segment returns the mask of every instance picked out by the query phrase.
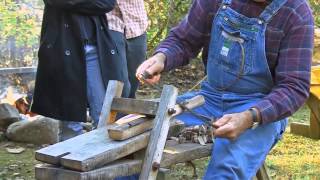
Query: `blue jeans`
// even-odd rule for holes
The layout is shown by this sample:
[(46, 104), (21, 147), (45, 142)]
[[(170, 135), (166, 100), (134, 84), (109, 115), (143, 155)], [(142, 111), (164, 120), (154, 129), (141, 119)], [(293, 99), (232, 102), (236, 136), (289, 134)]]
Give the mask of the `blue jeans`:
[(124, 86), (130, 88), (129, 98), (135, 98), (135, 94), (137, 89), (138, 89), (139, 83), (135, 75), (136, 70), (140, 64), (144, 61), (146, 57), (147, 45), (147, 38), (146, 34), (143, 34), (137, 37), (126, 39), (123, 33), (111, 30), (110, 33), (117, 46), (119, 53), (121, 57), (122, 58), (126, 59), (127, 63), (128, 76), (130, 85), (126, 86)]
[[(105, 94), (105, 87), (102, 79), (97, 51), (96, 46), (90, 45), (86, 45), (84, 48), (85, 52), (86, 66), (87, 80), (86, 78), (87, 84), (87, 97), (90, 108), (89, 109), (89, 113), (93, 120), (93, 127), (96, 127), (98, 123), (101, 109), (102, 109), (103, 102)], [(62, 121), (60, 127), (61, 131), (60, 136), (60, 140), (65, 140), (81, 134), (83, 128), (79, 122), (67, 121)]]

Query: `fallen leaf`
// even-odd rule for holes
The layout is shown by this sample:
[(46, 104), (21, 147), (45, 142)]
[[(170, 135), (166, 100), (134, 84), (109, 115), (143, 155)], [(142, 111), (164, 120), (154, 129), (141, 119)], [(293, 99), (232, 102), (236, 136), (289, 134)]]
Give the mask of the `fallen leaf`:
[(6, 148), (7, 152), (11, 153), (12, 154), (19, 154), (25, 151), (25, 148), (19, 147), (17, 148)]

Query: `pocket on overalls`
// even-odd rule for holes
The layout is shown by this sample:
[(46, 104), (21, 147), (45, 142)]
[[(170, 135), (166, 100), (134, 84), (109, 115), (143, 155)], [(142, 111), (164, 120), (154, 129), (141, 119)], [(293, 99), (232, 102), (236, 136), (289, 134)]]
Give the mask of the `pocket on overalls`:
[(218, 57), (216, 63), (220, 65), (224, 70), (224, 71), (232, 74), (237, 76), (241, 74), (241, 75), (245, 75), (251, 72), (252, 68), (252, 58), (254, 57), (253, 52), (254, 54), (253, 47), (253, 42), (255, 37), (251, 37), (244, 33), (240, 29), (239, 25), (235, 24), (224, 18), (224, 20), (219, 26), (221, 34), (220, 33), (221, 43), (216, 50), (217, 55)]

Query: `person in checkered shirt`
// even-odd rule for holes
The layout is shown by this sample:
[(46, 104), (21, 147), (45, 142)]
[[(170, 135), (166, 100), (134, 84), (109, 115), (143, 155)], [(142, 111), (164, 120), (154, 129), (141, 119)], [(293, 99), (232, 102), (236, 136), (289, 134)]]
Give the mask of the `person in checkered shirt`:
[(120, 54), (121, 58), (126, 59), (127, 63), (128, 79), (129, 77), (130, 86), (126, 86), (130, 88), (129, 98), (135, 98), (135, 93), (138, 87), (139, 83), (135, 76), (135, 72), (138, 66), (145, 60), (147, 47), (147, 40), (146, 31), (148, 24), (147, 14), (145, 9), (143, 0), (117, 0), (115, 8), (110, 12), (106, 14), (111, 35), (117, 45), (118, 50)]

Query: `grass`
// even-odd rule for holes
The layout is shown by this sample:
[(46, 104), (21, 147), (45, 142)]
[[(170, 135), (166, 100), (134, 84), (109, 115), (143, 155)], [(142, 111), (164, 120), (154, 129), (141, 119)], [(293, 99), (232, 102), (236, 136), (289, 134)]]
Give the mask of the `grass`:
[(25, 144), (14, 144), (13, 146), (9, 146), (10, 148), (14, 146), (14, 147), (25, 146), (23, 147), (27, 149), (22, 153), (20, 154), (11, 154), (6, 151), (6, 144), (8, 143), (0, 143), (0, 180), (17, 180), (26, 179), (24, 180), (34, 179), (34, 166), (37, 162), (34, 158), (34, 154), (35, 148), (33, 147), (28, 148)]

